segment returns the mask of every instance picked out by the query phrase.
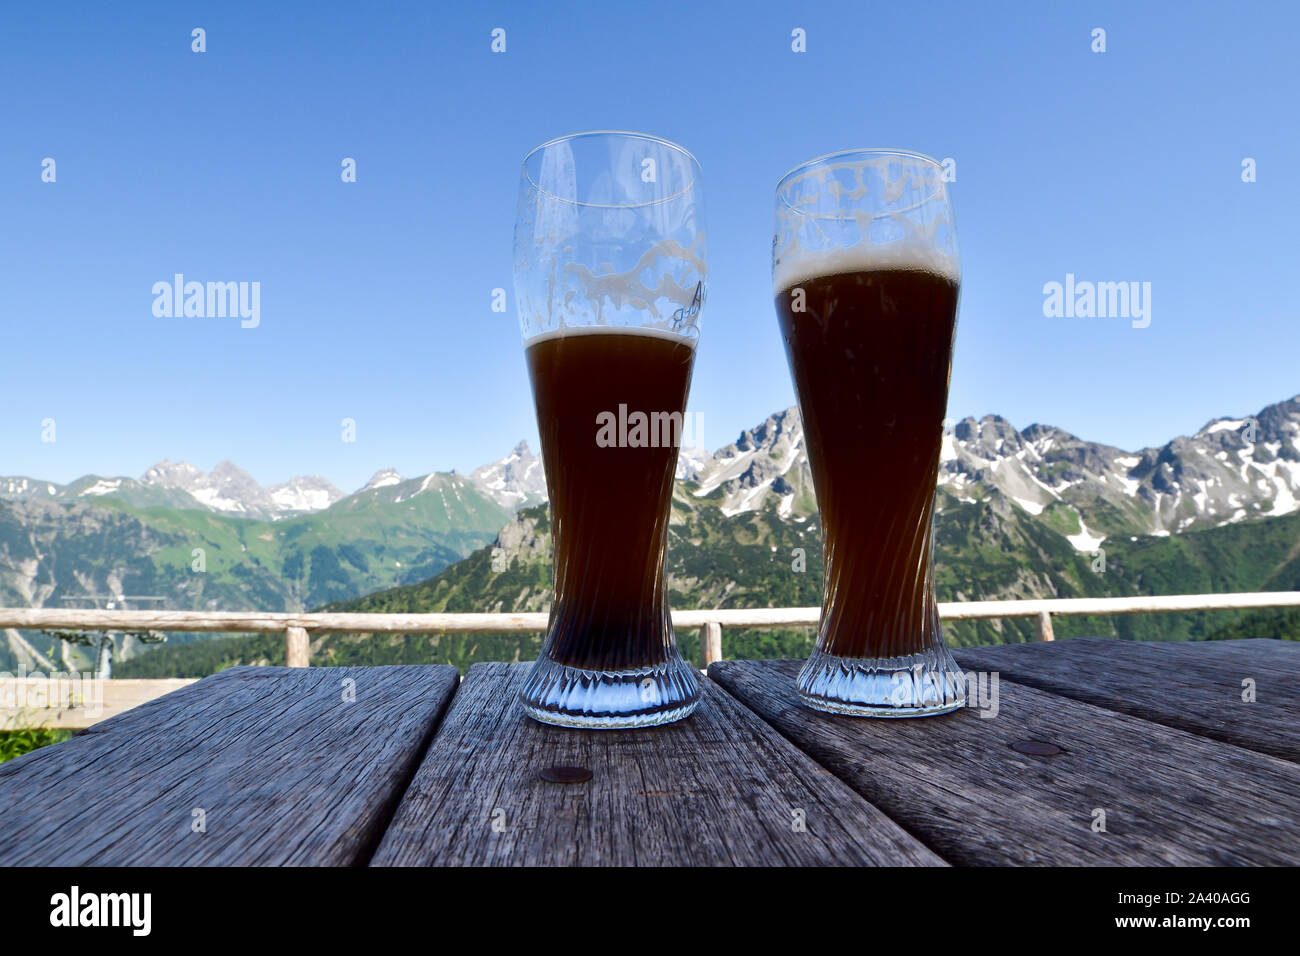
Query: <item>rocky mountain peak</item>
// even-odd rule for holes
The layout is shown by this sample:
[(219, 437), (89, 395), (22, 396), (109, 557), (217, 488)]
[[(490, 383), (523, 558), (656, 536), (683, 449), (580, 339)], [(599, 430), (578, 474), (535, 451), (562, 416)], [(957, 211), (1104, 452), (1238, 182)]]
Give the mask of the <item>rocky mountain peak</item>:
[(470, 479), (491, 499), (504, 506), (514, 508), (524, 507), (546, 499), (545, 474), (541, 457), (533, 454), (526, 441), (520, 441), (506, 457), (471, 471)]
[(141, 481), (147, 484), (188, 490), (187, 486), (201, 478), (203, 474), (201, 470), (187, 461), (174, 463), (167, 459), (163, 459), (147, 469), (141, 477)]
[[(945, 431), (938, 485), (959, 501), (999, 499), (1035, 516), (1054, 508), (1075, 547), (1089, 551), (1111, 534), (1161, 534), (1300, 510), (1300, 396), (1266, 407), (1253, 417), (1216, 419), (1192, 436), (1178, 436), (1161, 446), (1132, 452), (1082, 439), (1059, 427), (1036, 423), (1019, 432), (1009, 420), (997, 415), (963, 418)], [(797, 409), (789, 408), (742, 432), (735, 443), (692, 462), (693, 495), (703, 497), (722, 491), (722, 509), (728, 514), (761, 509), (775, 497), (783, 510), (793, 508), (796, 500), (811, 502), (812, 486)]]

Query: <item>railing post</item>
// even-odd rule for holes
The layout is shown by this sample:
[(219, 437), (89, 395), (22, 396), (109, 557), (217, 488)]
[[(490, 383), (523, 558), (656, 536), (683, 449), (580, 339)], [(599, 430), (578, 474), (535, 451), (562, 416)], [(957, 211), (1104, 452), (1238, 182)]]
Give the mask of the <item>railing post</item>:
[(285, 630), (286, 666), (293, 667), (308, 667), (310, 663), (310, 652), (309, 633), (306, 628), (290, 626)]
[(1046, 611), (1041, 611), (1038, 616), (1039, 634), (1040, 641), (1054, 641), (1054, 632), (1050, 612)]
[(721, 624), (714, 622), (708, 622), (700, 630), (701, 649), (703, 664), (703, 669), (707, 670), (708, 666), (712, 663), (722, 659), (721, 638)]

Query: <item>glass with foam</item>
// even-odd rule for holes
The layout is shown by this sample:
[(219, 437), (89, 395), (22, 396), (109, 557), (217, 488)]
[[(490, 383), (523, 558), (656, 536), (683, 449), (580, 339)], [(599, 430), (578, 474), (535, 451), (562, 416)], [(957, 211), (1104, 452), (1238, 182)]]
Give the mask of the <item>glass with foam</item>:
[(667, 603), (664, 564), (671, 494), (682, 435), (707, 276), (699, 164), (680, 146), (643, 134), (602, 131), (563, 137), (537, 147), (524, 160), (515, 238), (516, 295), (537, 416), (550, 503), (553, 544), (553, 595), (548, 628), (540, 654), (519, 695), (525, 713), (541, 722), (570, 727), (613, 729), (656, 725), (684, 718), (698, 706), (699, 688), (695, 672), (678, 654)]
[(934, 592), (933, 541), (934, 502), (954, 340), (960, 272), (952, 215), (940, 164), (925, 156), (897, 150), (854, 150), (812, 160), (787, 174), (777, 186), (773, 276), (775, 306), (800, 408), (822, 526), (824, 577), (823, 602), (816, 647), (795, 681), (803, 703), (825, 711), (858, 716), (897, 717), (942, 714), (965, 703), (965, 679), (944, 644)]

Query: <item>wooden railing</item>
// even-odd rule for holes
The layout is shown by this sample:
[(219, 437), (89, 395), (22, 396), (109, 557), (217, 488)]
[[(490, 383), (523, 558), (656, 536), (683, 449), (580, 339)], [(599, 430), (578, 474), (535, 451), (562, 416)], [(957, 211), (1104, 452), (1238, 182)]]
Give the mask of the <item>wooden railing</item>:
[[(61, 608), (0, 608), (0, 628), (39, 630), (92, 630), (272, 633), (284, 634), (287, 666), (304, 667), (310, 664), (310, 638), (315, 633), (534, 633), (546, 630), (547, 613), (443, 613), (415, 614), (213, 612), (202, 611), (65, 609)], [(1023, 617), (1037, 618), (1040, 640), (1054, 640), (1052, 617), (1300, 607), (1300, 591), (1105, 598), (1044, 599), (939, 603), (939, 612), (944, 621)], [(779, 608), (680, 610), (671, 612), (676, 630), (698, 629), (701, 641), (701, 664), (705, 667), (722, 657), (722, 628), (811, 627), (818, 623), (820, 608)], [(104, 717), (139, 702), (151, 690), (143, 685), (159, 685), (156, 696), (182, 684), (176, 681), (105, 680), (104, 684)], [(19, 709), (7, 705), (19, 680), (0, 678), (0, 730)], [(46, 692), (43, 711), (77, 711), (77, 705), (54, 692)], [(45, 726), (88, 726), (60, 719)], [(113, 696), (119, 687), (126, 696), (119, 702)]]

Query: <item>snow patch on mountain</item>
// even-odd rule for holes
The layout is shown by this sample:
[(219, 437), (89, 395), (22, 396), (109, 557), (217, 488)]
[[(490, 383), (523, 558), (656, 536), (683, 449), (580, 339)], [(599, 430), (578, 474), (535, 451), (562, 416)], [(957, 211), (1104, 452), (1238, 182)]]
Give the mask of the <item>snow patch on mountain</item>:
[(344, 496), (342, 492), (328, 481), (317, 476), (297, 476), (284, 483), (272, 486), (267, 490), (275, 506), (280, 513), (305, 513), (323, 510)]
[(61, 486), (20, 476), (11, 477), (0, 477), (0, 500), (19, 500), (34, 497), (53, 497), (57, 495)]
[(677, 480), (693, 481), (697, 480), (706, 464), (711, 460), (712, 454), (705, 449), (695, 448), (680, 448), (675, 474)]
[(1095, 535), (1089, 532), (1086, 524), (1080, 519), (1080, 532), (1073, 535), (1066, 535), (1067, 539), (1077, 550), (1087, 552), (1095, 551), (1105, 540), (1105, 535)]
[(122, 479), (106, 480), (100, 479), (90, 486), (79, 492), (79, 496), (96, 496), (114, 493), (120, 489), (122, 485)]
[(1207, 436), (1222, 431), (1235, 431), (1241, 429), (1246, 423), (1246, 419), (1220, 419), (1208, 425), (1199, 432), (1197, 436)]
[(390, 486), (402, 483), (405, 479), (401, 474), (394, 469), (390, 468), (386, 468), (376, 472), (360, 490), (363, 491)]

